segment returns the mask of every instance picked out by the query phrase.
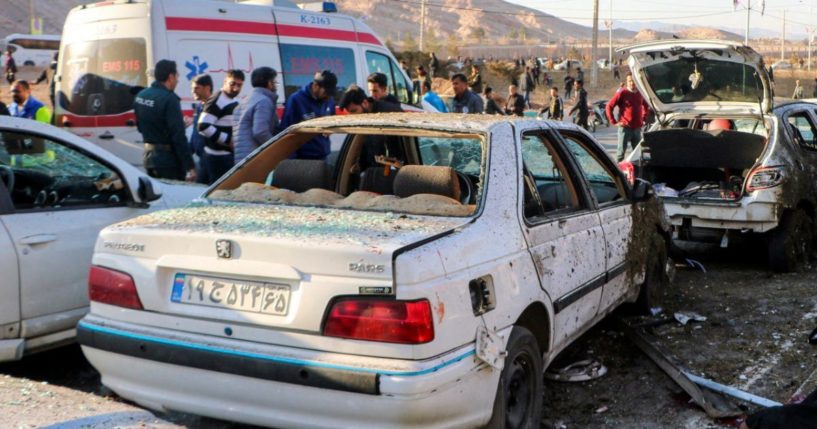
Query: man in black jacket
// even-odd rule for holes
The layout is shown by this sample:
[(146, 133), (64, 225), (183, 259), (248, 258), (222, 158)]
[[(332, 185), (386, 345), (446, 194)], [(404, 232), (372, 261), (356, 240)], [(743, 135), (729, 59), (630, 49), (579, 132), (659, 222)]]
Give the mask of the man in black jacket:
[(523, 116), (525, 107), (525, 100), (518, 92), (518, 87), (515, 85), (509, 85), (509, 95), (505, 107), (505, 113), (509, 115)]
[(563, 103), (562, 99), (558, 96), (558, 88), (554, 85), (550, 90), (550, 103), (546, 106), (541, 109), (539, 113), (541, 115), (545, 115), (548, 119), (555, 120), (562, 120), (563, 116)]
[(379, 72), (374, 72), (369, 75), (367, 79), (367, 84), (370, 96), (375, 100), (396, 104), (399, 106), (400, 102), (394, 95), (389, 93), (387, 76), (383, 73)]
[(573, 107), (569, 112), (570, 115), (577, 111), (576, 124), (588, 130), (588, 122), (589, 112), (587, 98), (587, 92), (583, 88), (583, 80), (575, 80), (575, 103)]
[(238, 105), (237, 97), (241, 90), (245, 77), (242, 70), (228, 70), (221, 90), (210, 97), (204, 105), (201, 116), (198, 121), (197, 128), (199, 134), (205, 137), (204, 155), (203, 164), (211, 184), (234, 166), (234, 148), (232, 139), (233, 123), (233, 112)]
[[(403, 111), (399, 104), (392, 103), (381, 100), (376, 100), (371, 97), (367, 97), (364, 91), (355, 85), (352, 85), (343, 95), (338, 105), (342, 109), (346, 110), (350, 114), (357, 114), (399, 112)], [(402, 152), (400, 147), (399, 140), (391, 136), (377, 136), (373, 135), (367, 137), (360, 155), (360, 166), (362, 171), (369, 167), (378, 166), (375, 157), (379, 155), (391, 158), (403, 159)]]

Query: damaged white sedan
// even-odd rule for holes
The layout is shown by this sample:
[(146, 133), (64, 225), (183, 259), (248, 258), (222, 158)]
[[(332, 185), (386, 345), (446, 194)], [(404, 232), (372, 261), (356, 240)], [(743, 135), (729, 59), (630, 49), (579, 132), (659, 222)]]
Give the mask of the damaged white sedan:
[[(538, 427), (542, 411), (542, 374), (548, 363), (571, 342), (623, 302), (630, 301), (645, 309), (654, 304), (655, 293), (665, 280), (667, 238), (660, 207), (642, 181), (633, 189), (590, 134), (569, 124), (464, 115), (392, 114), (320, 118), (295, 125), (263, 146), (214, 185), (202, 201), (189, 207), (152, 214), (106, 228), (99, 237), (90, 276), (91, 313), (78, 324), (78, 336), (88, 360), (102, 373), (102, 382), (121, 396), (156, 410), (176, 410), (271, 427), (496, 427), (517, 428)], [(322, 134), (344, 141), (335, 163), (289, 158), (302, 146)]]

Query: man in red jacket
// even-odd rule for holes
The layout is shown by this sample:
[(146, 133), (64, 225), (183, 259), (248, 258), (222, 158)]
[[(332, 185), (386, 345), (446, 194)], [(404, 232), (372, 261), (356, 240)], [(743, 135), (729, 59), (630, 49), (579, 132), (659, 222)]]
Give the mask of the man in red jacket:
[[(641, 94), (637, 91), (632, 75), (628, 74), (626, 77), (626, 83), (625, 87), (617, 91), (615, 95), (610, 99), (606, 106), (606, 114), (610, 123), (618, 127), (618, 143), (617, 147), (616, 158), (618, 162), (623, 161), (628, 141), (634, 149), (641, 139), (641, 129), (645, 122), (649, 108)], [(616, 120), (613, 114), (613, 109), (617, 106), (619, 109), (619, 121)]]

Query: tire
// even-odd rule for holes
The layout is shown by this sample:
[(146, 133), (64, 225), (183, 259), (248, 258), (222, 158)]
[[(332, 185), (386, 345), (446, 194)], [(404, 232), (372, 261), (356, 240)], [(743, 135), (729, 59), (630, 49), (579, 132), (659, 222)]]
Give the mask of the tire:
[(493, 412), (490, 422), (484, 427), (492, 429), (539, 429), (543, 407), (543, 362), (542, 355), (535, 337), (528, 329), (516, 325), (512, 330), (506, 349), (508, 353), (505, 360), (505, 365), (501, 373), (494, 402)]
[(24, 66), (33, 66), (36, 64), (33, 62), (34, 61), (28, 60), (23, 63)]
[(650, 315), (652, 308), (661, 307), (661, 295), (668, 282), (666, 271), (666, 266), (668, 258), (668, 253), (665, 239), (660, 235), (655, 233), (651, 241), (651, 251), (647, 259), (645, 266), (645, 277), (644, 281), (640, 286), (638, 298), (633, 305), (633, 312), (642, 315)]
[(813, 242), (813, 234), (812, 221), (803, 209), (784, 211), (780, 224), (769, 233), (768, 256), (771, 269), (776, 272), (798, 272), (804, 269), (808, 263), (811, 255)]

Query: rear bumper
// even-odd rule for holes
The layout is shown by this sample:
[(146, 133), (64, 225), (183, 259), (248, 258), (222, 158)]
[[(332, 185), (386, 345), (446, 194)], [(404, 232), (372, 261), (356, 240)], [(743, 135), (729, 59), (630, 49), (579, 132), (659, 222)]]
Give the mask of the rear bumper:
[(663, 200), (666, 211), (673, 225), (680, 227), (686, 222), (692, 227), (697, 228), (725, 229), (730, 230), (745, 230), (762, 233), (775, 228), (778, 224), (778, 210), (779, 204), (753, 201), (749, 202), (705, 202), (688, 199), (664, 198)]
[(89, 316), (78, 325), (78, 339), (87, 358), (101, 372), (103, 383), (122, 396), (152, 409), (184, 411), (218, 418), (274, 427), (424, 427), (477, 427), (489, 418), (499, 374), (476, 360), (472, 346), (453, 351), (444, 356), (424, 361), (400, 361), (388, 366), (389, 359), (377, 365), (354, 366), (325, 357), (332, 354), (314, 352), (306, 360), (302, 354), (275, 353), (272, 346), (267, 350), (254, 344), (251, 351), (242, 346), (243, 341), (229, 341), (188, 334), (181, 337), (165, 330), (148, 329), (130, 324), (112, 323)]

